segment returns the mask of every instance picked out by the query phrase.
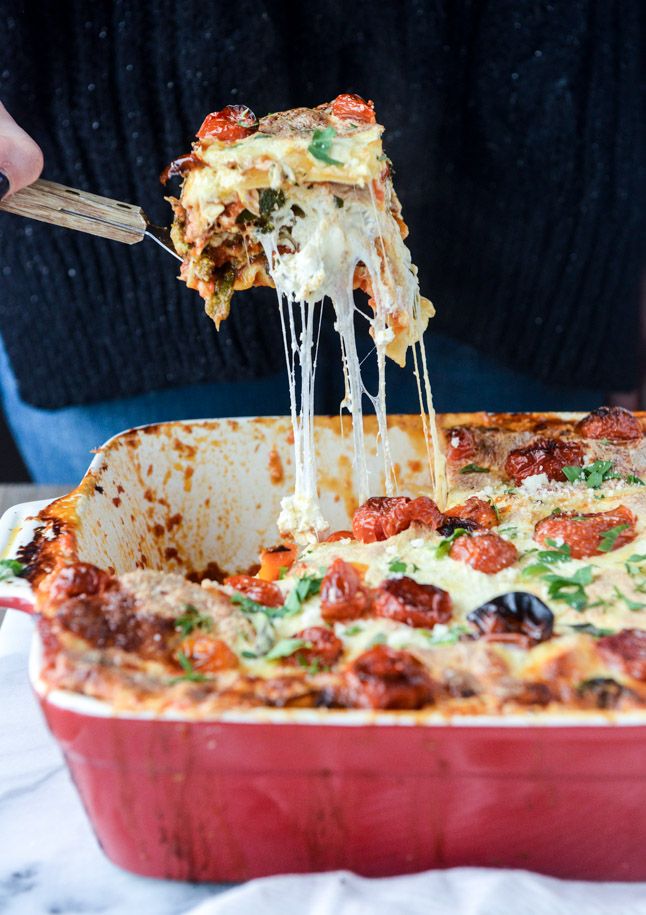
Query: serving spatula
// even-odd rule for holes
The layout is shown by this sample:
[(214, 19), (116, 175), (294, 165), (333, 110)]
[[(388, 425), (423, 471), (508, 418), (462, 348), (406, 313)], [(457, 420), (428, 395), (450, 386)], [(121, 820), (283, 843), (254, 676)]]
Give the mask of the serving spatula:
[(176, 252), (168, 229), (151, 224), (141, 208), (131, 204), (96, 195), (52, 182), (40, 179), (0, 202), (0, 210), (129, 244), (138, 243), (146, 237), (150, 238), (179, 260), (183, 260)]

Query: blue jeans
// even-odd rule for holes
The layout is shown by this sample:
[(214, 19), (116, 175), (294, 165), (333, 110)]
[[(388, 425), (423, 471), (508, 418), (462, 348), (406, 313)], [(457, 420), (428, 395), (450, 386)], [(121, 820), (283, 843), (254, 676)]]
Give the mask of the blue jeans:
[[(8, 424), (34, 481), (41, 483), (74, 483), (80, 480), (91, 459), (91, 451), (117, 432), (133, 426), (169, 420), (258, 415), (282, 415), (290, 412), (286, 373), (250, 381), (199, 384), (152, 392), (138, 396), (52, 410), (39, 409), (26, 403), (20, 398), (14, 376), (0, 340), (0, 396)], [(458, 411), (588, 410), (603, 403), (603, 391), (545, 384), (508, 368), (468, 346), (442, 335), (429, 333), (427, 337), (427, 351), (436, 409), (441, 412)], [(316, 405), (317, 413), (335, 414), (344, 393), (339, 366), (339, 346), (332, 332), (324, 332), (319, 353)], [(418, 409), (416, 388), (411, 370), (388, 364), (388, 412), (415, 413)], [(369, 390), (375, 390), (374, 359), (364, 364)], [(371, 341), (361, 339), (362, 355), (370, 352)]]

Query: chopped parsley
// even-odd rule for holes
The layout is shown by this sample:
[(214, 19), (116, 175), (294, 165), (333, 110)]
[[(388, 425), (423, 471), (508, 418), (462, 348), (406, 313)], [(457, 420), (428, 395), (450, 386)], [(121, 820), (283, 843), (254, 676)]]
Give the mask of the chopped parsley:
[(304, 648), (308, 649), (312, 647), (312, 642), (301, 638), (286, 638), (277, 642), (265, 656), (265, 660), (275, 660), (291, 656), (297, 651)]
[(597, 460), (590, 465), (585, 467), (573, 466), (566, 466), (562, 468), (563, 473), (570, 482), (575, 482), (580, 481), (584, 482), (588, 488), (597, 489), (607, 480), (612, 479), (621, 479), (621, 475), (614, 471), (614, 465), (612, 461)]
[(419, 632), (427, 637), (431, 645), (452, 645), (457, 643), (461, 637), (469, 632), (469, 628), (464, 624), (456, 624), (449, 627), (441, 628), (436, 626), (433, 630), (420, 629)]
[(579, 624), (566, 624), (569, 628), (581, 633), (589, 634), (596, 638), (600, 638), (605, 636), (609, 636), (615, 634), (615, 630), (604, 628), (600, 628), (590, 623), (583, 623)]
[(499, 533), (504, 536), (511, 540), (517, 539), (518, 533), (518, 528), (513, 525), (507, 525), (507, 526), (499, 528)]
[(603, 532), (600, 537), (600, 542), (598, 548), (601, 552), (608, 552), (614, 549), (617, 539), (621, 533), (629, 528), (629, 524), (623, 523), (610, 528)]
[[(393, 573), (406, 573), (410, 565), (398, 558), (393, 558), (388, 565), (388, 570)], [(411, 571), (415, 572), (419, 570), (419, 567), (413, 563), (410, 566)]]
[(626, 560), (625, 564), (626, 570), (631, 577), (636, 577), (646, 573), (642, 565), (646, 563), (646, 554), (633, 554)]
[(184, 672), (182, 675), (174, 678), (170, 681), (171, 685), (181, 681), (198, 682), (203, 682), (207, 680), (207, 677), (200, 673), (195, 671), (190, 661), (183, 652), (179, 651), (177, 657), (178, 661)]
[(213, 626), (213, 621), (211, 617), (200, 613), (191, 603), (184, 606), (184, 613), (174, 621), (176, 630), (180, 632), (183, 637), (189, 636), (194, 630), (199, 629), (206, 631), (212, 630)]
[(469, 463), (460, 469), (460, 474), (483, 473), (490, 473), (490, 469), (478, 465), (474, 463)]
[(633, 474), (628, 474), (625, 479), (628, 484), (640, 486), (645, 486), (646, 482), (639, 477)]
[(283, 611), (280, 615), (292, 616), (300, 612), (305, 601), (320, 592), (323, 577), (311, 575), (305, 575), (298, 579), (286, 600), (284, 606)]
[(333, 140), (336, 135), (334, 128), (330, 126), (323, 129), (316, 129), (313, 133), (311, 142), (308, 148), (308, 152), (315, 158), (327, 164), (341, 166), (344, 164), (338, 160), (333, 159), (330, 155), (331, 146)]
[(500, 512), (497, 505), (493, 501), (492, 499), (488, 499), (488, 501), (493, 510), (496, 517), (496, 524), (500, 524), (501, 520)]
[(554, 600), (563, 601), (580, 613), (588, 606), (588, 598), (585, 590), (586, 586), (592, 583), (593, 577), (593, 566), (586, 566), (577, 570), (572, 576), (568, 577), (551, 572), (542, 576), (542, 580), (548, 584), (548, 597)]
[(540, 576), (550, 573), (551, 571), (550, 567), (557, 563), (570, 561), (572, 557), (570, 547), (566, 543), (559, 545), (553, 539), (549, 539), (545, 542), (553, 549), (536, 551), (535, 555), (533, 550), (528, 552), (533, 554), (538, 561), (526, 567), (522, 570), (522, 574), (529, 577)]
[(363, 626), (355, 624), (344, 630), (343, 635), (346, 636), (353, 636), (358, 634), (363, 631)]
[(439, 559), (448, 556), (452, 545), (457, 538), (468, 533), (467, 529), (461, 528), (457, 528), (449, 537), (442, 539), (436, 548), (435, 553), (436, 558)]
[(624, 595), (617, 586), (614, 586), (614, 591), (616, 598), (622, 600), (630, 611), (634, 612), (642, 610), (646, 607), (646, 603), (633, 600)]
[(282, 581), (285, 577), (288, 571), (288, 567), (286, 566), (280, 566), (278, 570), (278, 579)]
[(2, 581), (21, 576), (27, 567), (24, 564), (16, 560), (8, 559), (0, 559), (0, 581)]

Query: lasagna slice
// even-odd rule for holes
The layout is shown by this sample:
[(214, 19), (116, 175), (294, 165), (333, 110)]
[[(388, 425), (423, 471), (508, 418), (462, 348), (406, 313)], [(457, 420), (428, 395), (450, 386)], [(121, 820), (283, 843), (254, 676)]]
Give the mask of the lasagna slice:
[[(352, 413), (358, 498), (362, 500), (375, 491), (395, 492), (396, 481), (387, 443), (385, 392), (385, 356), (403, 366), (411, 346), (429, 452), (430, 483), (436, 497), (443, 478), (442, 456), (437, 446), (430, 390), (422, 346), (415, 352), (434, 309), (419, 293), (417, 273), (404, 242), (407, 230), (391, 180), (391, 166), (381, 143), (383, 127), (376, 123), (373, 104), (346, 93), (314, 109), (301, 108), (268, 115), (259, 120), (246, 106), (228, 106), (204, 119), (191, 153), (171, 163), (164, 177), (180, 173), (184, 181), (179, 199), (170, 198), (175, 216), (171, 236), (182, 259), (181, 278), (204, 297), (207, 312), (218, 326), (228, 315), (233, 291), (260, 285), (275, 287), (278, 293), (288, 367), (296, 456), (296, 489), (278, 523), (282, 531), (300, 534), (317, 534), (326, 527), (317, 506), (312, 414), (317, 330), (322, 299), (329, 298), (335, 309), (347, 391), (342, 405)], [(384, 460), (384, 481), (370, 482), (366, 464), (361, 415), (363, 397), (375, 405)], [(377, 390), (369, 393), (362, 381), (355, 341), (355, 311), (366, 319), (375, 344), (379, 381)], [(355, 306), (353, 292), (357, 288), (368, 294), (368, 312)]]

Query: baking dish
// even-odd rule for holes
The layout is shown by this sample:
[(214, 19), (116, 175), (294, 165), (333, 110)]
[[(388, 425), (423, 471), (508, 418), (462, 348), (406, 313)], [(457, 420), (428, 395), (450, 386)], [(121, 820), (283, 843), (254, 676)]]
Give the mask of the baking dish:
[[(101, 845), (114, 862), (139, 874), (193, 880), (240, 880), (272, 873), (347, 868), (373, 876), (460, 865), (523, 867), (557, 876), (593, 879), (645, 879), (646, 790), (642, 771), (646, 716), (640, 714), (580, 713), (446, 720), (436, 713), (385, 713), (299, 709), (250, 709), (203, 721), (136, 714), (115, 715), (105, 703), (61, 691), (46, 694), (39, 680), (40, 645), (35, 637), (30, 663), (31, 678), (51, 730), (58, 740)], [(15, 508), (2, 520), (2, 555), (15, 555), (21, 546), (40, 575), (62, 554), (122, 572), (134, 566), (201, 571), (214, 562), (229, 572), (249, 567), (261, 546), (276, 542), (275, 522), (281, 497), (291, 486), (291, 438), (289, 420), (267, 418), (159, 424), (122, 433), (103, 446), (77, 490), (47, 507), (37, 504)], [(350, 437), (343, 435), (339, 419), (320, 418), (316, 429), (323, 507), (334, 528), (346, 526), (352, 491)], [(391, 417), (393, 448), (403, 491), (416, 494), (425, 449), (416, 417)], [(0, 583), (0, 605), (28, 609), (32, 598), (26, 581)], [(370, 445), (372, 470), (379, 475), (375, 447)], [(374, 422), (366, 418), (367, 436), (374, 443)]]

